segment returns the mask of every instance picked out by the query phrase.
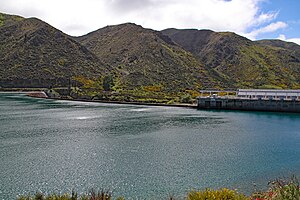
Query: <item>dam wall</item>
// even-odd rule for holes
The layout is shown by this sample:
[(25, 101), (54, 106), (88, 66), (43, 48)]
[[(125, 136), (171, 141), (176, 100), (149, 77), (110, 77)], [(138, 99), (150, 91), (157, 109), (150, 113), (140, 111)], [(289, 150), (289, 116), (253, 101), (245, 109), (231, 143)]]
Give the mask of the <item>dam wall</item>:
[(198, 100), (197, 105), (198, 109), (208, 109), (231, 110), (239, 110), (256, 111), (260, 111), (283, 112), (289, 112), (300, 113), (300, 100), (292, 99), (294, 100), (288, 99), (290, 100), (284, 99), (263, 99), (259, 98), (255, 99), (247, 98), (232, 97), (234, 98), (218, 97), (199, 97)]

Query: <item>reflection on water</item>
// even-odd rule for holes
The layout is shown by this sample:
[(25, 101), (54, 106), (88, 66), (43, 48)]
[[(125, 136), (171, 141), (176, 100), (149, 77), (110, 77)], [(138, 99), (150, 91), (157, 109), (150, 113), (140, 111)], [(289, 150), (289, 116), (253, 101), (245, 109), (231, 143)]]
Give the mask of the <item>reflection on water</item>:
[(227, 187), (236, 188), (247, 193), (252, 191), (254, 182), (259, 186), (266, 186), (268, 181), (279, 176), (293, 174), (300, 175), (299, 169), (300, 165), (300, 115), (294, 114), (251, 112), (202, 111), (190, 109), (179, 108), (105, 104), (82, 102), (60, 101), (28, 98), (22, 94), (9, 93), (0, 93), (0, 194), (0, 199), (12, 199), (18, 194), (33, 193), (38, 190), (45, 192), (63, 192), (75, 189), (81, 193), (92, 188), (105, 188), (113, 191), (115, 195), (122, 195), (126, 197), (139, 198), (167, 197), (171, 194), (178, 195), (183, 195), (192, 188), (218, 187)]

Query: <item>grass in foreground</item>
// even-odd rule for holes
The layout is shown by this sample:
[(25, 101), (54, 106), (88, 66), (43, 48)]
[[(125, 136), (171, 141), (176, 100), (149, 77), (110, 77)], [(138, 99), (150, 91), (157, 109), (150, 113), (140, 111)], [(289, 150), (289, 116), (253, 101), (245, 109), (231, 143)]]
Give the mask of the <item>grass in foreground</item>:
[[(243, 194), (239, 194), (236, 190), (232, 190), (225, 188), (219, 190), (207, 189), (199, 191), (192, 191), (188, 193), (185, 199), (188, 200), (300, 200), (300, 191), (299, 182), (297, 178), (293, 176), (291, 179), (287, 180), (278, 179), (270, 183), (268, 191), (264, 192), (254, 192), (251, 196), (247, 196)], [(17, 200), (113, 200), (111, 193), (107, 192), (98, 192), (92, 191), (88, 194), (82, 195), (80, 196), (76, 193), (59, 195), (55, 194), (49, 195), (45, 195), (38, 193), (33, 196), (28, 195), (17, 198)], [(119, 197), (115, 200), (126, 200), (122, 197)], [(177, 198), (170, 197), (169, 200), (174, 200)]]
[[(22, 196), (16, 199), (19, 200), (112, 200), (112, 196), (111, 193), (107, 192), (97, 192), (97, 193), (93, 190), (89, 193), (91, 194), (87, 194), (79, 196), (76, 192), (72, 191), (72, 193), (70, 194), (65, 194), (59, 195), (57, 194), (45, 195), (41, 193), (37, 193), (33, 196), (27, 195), (29, 196)], [(124, 198), (120, 197), (115, 200), (124, 200)]]

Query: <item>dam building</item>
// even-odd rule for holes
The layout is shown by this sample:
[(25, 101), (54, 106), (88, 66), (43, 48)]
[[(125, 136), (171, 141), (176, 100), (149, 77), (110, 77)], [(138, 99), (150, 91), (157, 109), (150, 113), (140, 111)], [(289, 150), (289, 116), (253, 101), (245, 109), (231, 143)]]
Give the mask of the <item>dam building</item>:
[(264, 99), (289, 100), (300, 100), (300, 90), (276, 90), (258, 89), (239, 89), (237, 92), (237, 97), (244, 98)]
[[(300, 90), (281, 90), (259, 89), (239, 89), (236, 91), (202, 90), (201, 95), (198, 99), (197, 106), (200, 109), (211, 109), (234, 110), (264, 111), (281, 112), (293, 112), (300, 113)], [(210, 94), (207, 96), (203, 96), (203, 94)], [(223, 94), (222, 96), (219, 94)]]

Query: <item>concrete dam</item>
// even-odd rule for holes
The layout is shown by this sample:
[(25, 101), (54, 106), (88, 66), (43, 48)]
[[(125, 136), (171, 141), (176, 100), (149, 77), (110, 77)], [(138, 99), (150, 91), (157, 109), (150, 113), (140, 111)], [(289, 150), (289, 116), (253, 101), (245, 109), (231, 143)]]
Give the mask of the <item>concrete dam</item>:
[[(208, 96), (201, 96), (198, 98), (197, 107), (200, 109), (208, 109), (231, 110), (237, 110), (260, 111), (283, 112), (289, 112), (300, 113), (300, 90), (262, 90), (256, 89), (252, 90), (248, 89), (240, 89), (236, 91), (234, 96), (230, 95), (220, 96), (219, 93), (229, 93), (226, 91), (201, 91), (202, 94), (211, 94)], [(229, 92), (233, 93), (232, 91)]]

